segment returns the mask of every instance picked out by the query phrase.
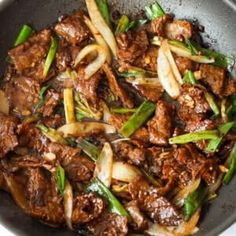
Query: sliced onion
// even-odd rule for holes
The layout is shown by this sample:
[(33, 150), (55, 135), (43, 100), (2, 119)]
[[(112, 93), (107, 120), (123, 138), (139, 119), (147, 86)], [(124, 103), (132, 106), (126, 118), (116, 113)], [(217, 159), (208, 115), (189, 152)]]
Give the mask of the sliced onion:
[(106, 23), (98, 8), (95, 0), (85, 0), (86, 2), (88, 12), (90, 17), (93, 24), (96, 28), (101, 34), (109, 46), (114, 56), (116, 57), (117, 53), (117, 44), (114, 36), (111, 30)]
[(180, 94), (180, 86), (176, 79), (174, 75), (170, 64), (163, 48), (163, 46), (161, 46), (158, 53), (157, 64), (157, 71), (159, 79), (160, 82), (167, 93), (173, 98), (175, 98), (179, 96)]
[[(191, 51), (186, 48), (182, 47), (179, 47), (175, 45), (170, 45), (172, 44), (168, 43), (171, 51), (178, 55), (178, 56), (185, 57), (195, 62), (205, 64), (211, 64), (215, 62), (215, 60), (214, 58), (210, 58), (202, 55), (192, 55)], [(159, 37), (154, 37), (152, 43), (153, 44), (159, 46), (161, 45), (161, 39), (160, 41)]]
[(68, 88), (64, 89), (64, 106), (66, 122), (67, 124), (74, 123), (76, 121), (75, 117), (74, 108), (74, 104), (73, 89), (71, 88)]
[(102, 101), (101, 104), (102, 104), (103, 112), (103, 121), (108, 123), (110, 118), (111, 118), (111, 113), (108, 107), (105, 102)]
[(162, 226), (158, 224), (152, 224), (151, 222), (149, 228), (144, 232), (151, 236), (173, 236), (173, 233), (168, 230), (167, 227)]
[(8, 188), (12, 196), (16, 203), (24, 212), (29, 214), (30, 212), (30, 208), (29, 203), (26, 198), (24, 194), (24, 189), (17, 183), (13, 177), (4, 173), (4, 178), (6, 182)]
[(222, 184), (222, 182), (224, 175), (223, 173), (220, 173), (218, 177), (215, 182), (216, 183), (214, 183), (209, 186), (208, 192), (209, 190), (209, 195), (215, 194), (215, 193), (219, 188)]
[(103, 183), (105, 186), (109, 188), (111, 184), (112, 175), (113, 157), (113, 152), (111, 147), (109, 143), (105, 143), (98, 158), (96, 162), (96, 168), (95, 166), (94, 176), (99, 178)]
[(88, 17), (84, 16), (84, 21), (90, 30), (94, 37), (96, 41), (104, 50), (106, 54), (106, 59), (109, 64), (111, 63), (111, 56), (109, 47), (104, 39), (100, 33), (93, 24)]
[(184, 202), (184, 200), (189, 194), (197, 189), (200, 184), (201, 179), (199, 178), (193, 181), (187, 186), (185, 187), (177, 193), (178, 194), (174, 197), (173, 202), (178, 206), (182, 206)]
[(67, 225), (69, 229), (73, 230), (72, 223), (73, 204), (73, 192), (72, 187), (67, 179), (65, 183), (64, 196), (64, 208), (65, 218)]
[(42, 156), (43, 156), (44, 160), (45, 160), (49, 162), (53, 162), (56, 158), (56, 157), (55, 153), (49, 152), (44, 152)]
[(170, 48), (167, 40), (164, 40), (162, 43), (163, 49), (170, 64), (174, 75), (175, 77), (175, 78), (179, 84), (183, 84), (183, 82), (182, 78), (175, 61), (173, 56), (170, 50)]
[(125, 182), (132, 182), (140, 176), (141, 176), (141, 172), (135, 167), (132, 165), (126, 163), (120, 162), (115, 162), (113, 163), (112, 178), (114, 179)]
[(133, 85), (138, 85), (153, 86), (159, 86), (157, 87), (161, 86), (161, 84), (158, 78), (150, 78), (134, 77), (130, 77), (126, 79), (126, 82), (131, 83)]
[(107, 57), (106, 54), (106, 53), (102, 47), (98, 45), (93, 44), (85, 47), (79, 52), (75, 60), (75, 66), (77, 66), (80, 62), (83, 59), (89, 54), (96, 52), (97, 52), (97, 56), (84, 70), (84, 78), (87, 79), (88, 79), (98, 71), (102, 66), (105, 62)]
[(67, 124), (59, 128), (58, 131), (59, 132), (63, 133), (63, 136), (66, 137), (71, 136), (78, 137), (90, 135), (101, 132), (104, 132), (108, 134), (117, 132), (116, 131), (116, 129), (112, 126), (104, 123), (96, 122), (77, 122), (75, 123)]
[(8, 115), (9, 113), (9, 103), (7, 98), (5, 94), (1, 89), (0, 92), (0, 112), (1, 112)]

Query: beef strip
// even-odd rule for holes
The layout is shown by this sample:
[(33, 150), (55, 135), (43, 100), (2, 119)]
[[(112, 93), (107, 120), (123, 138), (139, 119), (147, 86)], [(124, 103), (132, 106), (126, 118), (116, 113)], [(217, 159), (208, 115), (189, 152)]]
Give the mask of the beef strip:
[(32, 78), (26, 77), (20, 76), (22, 77), (17, 77), (12, 80), (5, 85), (5, 93), (9, 101), (10, 108), (14, 113), (19, 114), (25, 116), (30, 115), (33, 111), (35, 106), (39, 100), (39, 96), (40, 86), (38, 82)]
[(113, 93), (120, 98), (121, 102), (123, 103), (125, 107), (132, 108), (134, 105), (132, 100), (128, 95), (128, 94), (123, 87), (119, 84), (115, 75), (110, 66), (106, 63), (103, 65), (103, 69), (107, 77), (107, 78), (109, 85), (110, 88)]
[(213, 93), (214, 93), (219, 96), (221, 96), (222, 90), (223, 92), (224, 83), (226, 76), (226, 71), (222, 68), (211, 65), (206, 64), (202, 64), (200, 65), (201, 77), (203, 78), (203, 82), (209, 86)]
[(92, 76), (92, 77), (88, 79), (84, 79), (83, 72), (84, 74), (84, 70), (81, 67), (79, 70), (78, 76), (75, 82), (75, 86), (76, 90), (84, 96), (88, 101), (91, 106), (95, 107), (98, 105), (97, 92), (98, 85), (102, 78), (102, 73), (103, 72), (99, 71)]
[(119, 142), (114, 144), (114, 150), (117, 155), (118, 158), (122, 160), (122, 159), (127, 161), (135, 165), (141, 165), (145, 160), (145, 149), (141, 142), (132, 140), (133, 141), (127, 142), (128, 141), (123, 142)]
[(128, 221), (126, 217), (113, 213), (104, 212), (100, 217), (88, 223), (87, 226), (88, 228), (94, 236), (99, 236), (103, 235), (110, 236), (123, 236), (127, 235), (128, 231)]
[(55, 26), (55, 30), (57, 34), (64, 38), (70, 43), (73, 45), (74, 45), (78, 44), (87, 39), (91, 36), (90, 32), (87, 26), (84, 22), (84, 17), (85, 13), (83, 11), (79, 10), (80, 11), (73, 12), (75, 13), (65, 18)]
[(73, 183), (80, 182), (88, 181), (92, 178), (94, 169), (94, 164), (92, 161), (85, 157), (80, 154), (80, 152), (81, 152), (79, 148), (74, 148), (64, 145), (53, 143), (49, 143), (46, 148), (46, 152), (49, 152), (54, 153), (60, 162), (63, 168), (64, 168), (69, 180)]
[[(46, 30), (39, 31), (41, 32), (35, 34), (24, 43), (14, 48), (9, 51), (9, 55), (18, 73), (21, 74), (30, 75), (28, 74), (33, 71), (30, 70), (33, 69), (34, 80), (42, 81), (43, 77), (43, 65), (42, 63), (48, 52), (50, 46), (51, 38), (51, 31), (46, 29)], [(38, 72), (37, 74), (37, 70), (39, 70)]]
[(173, 107), (163, 100), (159, 100), (157, 103), (156, 113), (154, 117), (147, 124), (150, 137), (150, 142), (154, 144), (163, 145), (168, 145), (168, 140), (171, 136), (173, 131), (173, 120), (172, 122), (173, 116)]
[(175, 226), (179, 225), (182, 219), (181, 215), (178, 211), (176, 207), (163, 196), (158, 195), (158, 189), (149, 185), (145, 180), (142, 179), (138, 179), (133, 182), (131, 182), (128, 186), (129, 192), (131, 196), (132, 199), (137, 201), (139, 206), (141, 209), (143, 211), (155, 222), (162, 225), (171, 226)]
[(4, 114), (0, 112), (0, 158), (3, 158), (8, 152), (13, 150), (18, 144), (18, 140), (15, 132), (17, 127), (17, 119), (14, 117), (9, 116)]
[(188, 39), (192, 37), (193, 30), (193, 26), (192, 25), (189, 21), (183, 20), (173, 20), (172, 16), (171, 16), (167, 14), (165, 16), (159, 17), (151, 22), (148, 29), (150, 33), (156, 34), (159, 36), (164, 37), (170, 39), (174, 39), (181, 40)]
[(187, 58), (178, 56), (174, 56), (175, 61), (178, 68), (182, 76), (183, 75), (184, 75), (187, 70), (195, 71), (197, 68), (197, 64), (191, 60)]
[(45, 99), (45, 101), (43, 105), (39, 110), (40, 114), (41, 112), (43, 117), (48, 117), (52, 115), (57, 105), (59, 104), (60, 100), (60, 94), (58, 93), (53, 89), (49, 89), (46, 94)]
[(199, 87), (186, 84), (184, 84), (181, 90), (181, 94), (178, 98), (178, 102), (180, 103), (180, 106), (177, 113), (178, 113), (179, 118), (186, 124), (185, 130), (188, 132), (198, 131), (208, 129), (214, 128), (215, 124), (214, 120), (207, 119), (207, 113), (211, 111), (211, 109), (205, 97), (203, 89)]
[(132, 227), (133, 227), (135, 231), (141, 231), (141, 232), (148, 228), (148, 222), (147, 220), (142, 213), (139, 208), (138, 203), (136, 200), (132, 200), (134, 201), (130, 201), (126, 206), (127, 211), (128, 211), (132, 218)]
[(103, 211), (104, 207), (104, 203), (102, 199), (97, 197), (96, 196), (95, 194), (91, 193), (87, 194), (83, 194), (76, 197), (75, 197), (74, 201), (73, 206), (72, 220), (73, 224), (79, 224), (86, 223), (95, 219), (99, 217)]
[(122, 62), (126, 62), (131, 64), (139, 57), (143, 56), (143, 55), (148, 48), (149, 43), (147, 34), (144, 30), (140, 30), (142, 31), (136, 32), (130, 31), (126, 33), (123, 33), (118, 36), (117, 37), (118, 49), (117, 53), (118, 55), (118, 59), (122, 61)]

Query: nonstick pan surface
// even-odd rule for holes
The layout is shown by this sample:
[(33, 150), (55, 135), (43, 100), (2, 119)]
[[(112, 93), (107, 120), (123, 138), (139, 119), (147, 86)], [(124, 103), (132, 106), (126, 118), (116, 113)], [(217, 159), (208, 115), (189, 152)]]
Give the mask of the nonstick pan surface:
[[(203, 35), (204, 41), (212, 45), (212, 47), (230, 55), (236, 55), (236, 0), (160, 0), (161, 5), (168, 11), (173, 13), (179, 18), (183, 18), (196, 20), (205, 27), (205, 32)], [(3, 76), (6, 55), (7, 51), (11, 46), (22, 24), (31, 24), (38, 30), (48, 26), (57, 20), (60, 15), (71, 12), (76, 9), (85, 7), (83, 0), (0, 0), (0, 75)], [(222, 187), (216, 200), (209, 206), (204, 207), (200, 225), (200, 231), (195, 235), (208, 236), (213, 236), (217, 235), (236, 221), (236, 178), (229, 184), (231, 185)], [(0, 191), (0, 224), (16, 235), (32, 236), (48, 236), (55, 234), (58, 236), (68, 236), (75, 235), (75, 232), (70, 232), (65, 229), (54, 229), (44, 225), (27, 216), (16, 206), (11, 198), (5, 193)], [(110, 0), (109, 2), (113, 9), (118, 9), (120, 12), (133, 15), (139, 12), (146, 5), (153, 1), (141, 0)]]

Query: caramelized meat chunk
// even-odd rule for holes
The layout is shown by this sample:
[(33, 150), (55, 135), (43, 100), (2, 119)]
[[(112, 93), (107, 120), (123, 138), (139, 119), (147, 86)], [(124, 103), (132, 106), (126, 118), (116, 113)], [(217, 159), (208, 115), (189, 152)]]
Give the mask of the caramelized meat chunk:
[(83, 69), (80, 69), (79, 72), (78, 77), (75, 82), (75, 86), (77, 91), (83, 94), (83, 95), (88, 101), (91, 105), (95, 106), (98, 104), (96, 104), (98, 99), (97, 98), (97, 89), (102, 76), (101, 72), (99, 71), (92, 76), (92, 77), (88, 79), (84, 79), (83, 73)]
[(17, 121), (16, 118), (0, 113), (0, 158), (3, 158), (7, 153), (15, 148), (18, 144), (16, 133), (15, 133), (17, 125)]
[(56, 92), (52, 89), (50, 89), (47, 93), (45, 98), (45, 102), (41, 108), (39, 110), (40, 113), (42, 113), (43, 117), (48, 117), (52, 115), (56, 107), (59, 103), (60, 98), (60, 94)]
[(168, 15), (164, 15), (164, 16), (158, 18), (152, 21), (149, 28), (149, 32), (156, 34), (159, 36), (164, 37), (170, 39), (175, 39), (179, 40), (188, 39), (192, 37), (193, 27), (191, 23), (191, 22), (184, 20), (173, 20), (172, 16)]
[(39, 95), (40, 87), (39, 83), (35, 80), (31, 78), (25, 77), (18, 77), (11, 81), (5, 85), (5, 92), (7, 97), (9, 101), (10, 108), (17, 114), (19, 113), (21, 115), (25, 116), (29, 115), (33, 112), (34, 108), (34, 107), (39, 100)]
[(137, 58), (142, 56), (144, 54), (148, 47), (149, 43), (148, 39), (147, 34), (143, 29), (142, 31), (136, 32), (130, 32), (120, 34), (117, 38), (118, 46), (118, 59), (124, 62), (130, 63), (132, 64)]
[(70, 43), (73, 45), (74, 45), (78, 44), (87, 39), (90, 37), (90, 32), (88, 28), (84, 22), (84, 15), (85, 15), (83, 11), (77, 11), (72, 15), (67, 17), (60, 22), (55, 26), (55, 29), (56, 33), (64, 38)]
[(133, 141), (129, 142), (119, 142), (114, 144), (114, 149), (116, 153), (118, 158), (123, 159), (135, 165), (141, 165), (145, 160), (145, 149), (139, 141)]
[(184, 75), (187, 70), (189, 70), (194, 71), (196, 68), (196, 63), (195, 63), (189, 59), (184, 57), (175, 56), (174, 58), (177, 66), (182, 76), (183, 75)]
[(203, 64), (201, 64), (200, 68), (202, 79), (203, 77), (203, 82), (207, 84), (209, 86), (213, 93), (214, 93), (217, 95), (221, 96), (223, 89), (226, 76), (226, 71), (222, 68), (211, 65)]
[(156, 113), (153, 119), (148, 122), (148, 129), (150, 137), (150, 142), (154, 144), (162, 145), (166, 145), (168, 144), (168, 140), (171, 136), (173, 131), (173, 126), (172, 122), (173, 112), (172, 106), (163, 100), (159, 100), (157, 103)]
[(104, 63), (103, 69), (105, 72), (108, 80), (109, 86), (110, 87), (112, 92), (119, 97), (122, 102), (123, 103), (125, 107), (132, 108), (133, 106), (134, 105), (132, 100), (128, 95), (124, 88), (119, 84), (115, 75), (110, 66), (106, 63), (105, 65)]
[(88, 228), (94, 236), (106, 235), (109, 236), (123, 236), (127, 235), (128, 231), (128, 222), (127, 218), (114, 213), (111, 213), (105, 212), (100, 217), (95, 220), (91, 221), (87, 226), (88, 226)]
[(102, 199), (95, 196), (94, 194), (90, 193), (88, 194), (84, 194), (77, 196), (74, 200), (73, 208), (72, 221), (75, 225), (76, 224), (86, 223), (100, 216), (103, 211), (104, 207), (104, 203)]
[[(16, 69), (19, 74), (25, 73), (29, 73), (29, 71), (25, 71), (34, 68), (41, 67), (41, 64), (46, 56), (48, 52), (50, 46), (51, 38), (51, 31), (49, 30), (44, 30), (34, 35), (28, 40), (24, 43), (14, 48), (9, 51), (9, 55)], [(39, 76), (35, 76), (38, 74), (34, 72), (34, 79), (41, 79), (42, 76), (42, 72)]]
[(134, 201), (130, 201), (126, 206), (126, 210), (127, 209), (132, 218), (132, 225), (135, 231), (142, 231), (148, 228), (148, 222), (142, 213), (139, 208), (138, 203), (136, 200), (132, 200)]

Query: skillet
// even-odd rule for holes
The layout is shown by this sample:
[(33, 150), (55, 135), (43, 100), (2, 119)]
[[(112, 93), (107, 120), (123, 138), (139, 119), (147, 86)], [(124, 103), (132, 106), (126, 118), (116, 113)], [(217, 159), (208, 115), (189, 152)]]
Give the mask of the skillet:
[[(205, 42), (211, 44), (213, 48), (229, 55), (236, 55), (236, 44), (235, 40), (236, 32), (236, 0), (160, 0), (161, 5), (170, 12), (173, 12), (178, 18), (182, 18), (198, 20), (201, 25), (205, 26), (205, 33), (202, 35)], [(84, 8), (84, 1), (82, 0), (23, 0), (0, 0), (0, 20), (1, 24), (0, 39), (0, 76), (3, 75), (7, 50), (10, 48), (22, 24), (31, 24), (38, 30), (46, 27), (56, 21), (59, 16), (63, 14), (68, 13), (78, 8)], [(200, 231), (195, 235), (208, 236), (212, 236), (217, 235), (236, 221), (236, 192), (235, 188), (236, 184), (236, 178), (234, 178), (229, 185), (221, 188), (217, 199), (213, 201), (210, 207), (206, 206), (204, 207), (200, 225)], [(0, 191), (0, 224), (16, 235), (21, 235), (28, 236), (32, 235), (36, 236), (57, 234), (57, 236), (70, 236), (76, 234), (65, 229), (56, 229), (43, 225), (24, 214), (14, 203), (6, 193)], [(112, 9), (118, 9), (120, 12), (128, 14), (136, 14), (153, 0), (139, 0), (109, 0)]]

